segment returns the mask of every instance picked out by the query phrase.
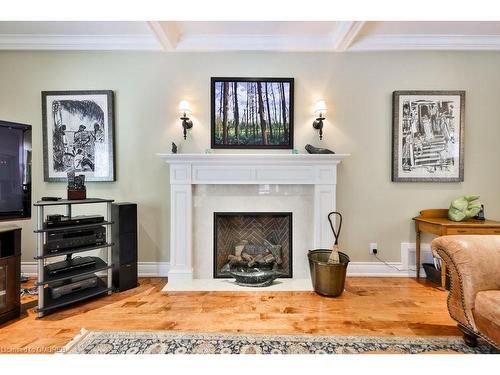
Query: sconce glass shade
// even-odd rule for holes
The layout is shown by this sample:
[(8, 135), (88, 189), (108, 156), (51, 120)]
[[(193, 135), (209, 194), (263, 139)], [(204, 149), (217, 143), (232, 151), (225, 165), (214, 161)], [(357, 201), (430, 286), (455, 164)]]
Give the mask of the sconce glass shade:
[(324, 114), (327, 112), (327, 108), (326, 104), (324, 100), (318, 100), (315, 105), (314, 112), (316, 114)]
[(178, 109), (179, 113), (184, 114), (191, 114), (192, 111), (190, 105), (186, 100), (182, 100), (179, 104)]

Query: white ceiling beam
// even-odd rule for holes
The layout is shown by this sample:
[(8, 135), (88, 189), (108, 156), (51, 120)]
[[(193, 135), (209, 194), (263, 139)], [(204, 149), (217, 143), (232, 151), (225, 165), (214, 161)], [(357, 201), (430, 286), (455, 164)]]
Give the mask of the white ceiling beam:
[(180, 38), (180, 34), (176, 24), (174, 21), (167, 21), (163, 22), (155, 21), (147, 21), (148, 25), (158, 41), (161, 45), (164, 51), (174, 51)]
[(335, 29), (332, 35), (333, 43), (333, 49), (338, 52), (343, 52), (347, 50), (352, 44), (355, 40), (365, 23), (364, 21), (342, 21), (337, 23)]

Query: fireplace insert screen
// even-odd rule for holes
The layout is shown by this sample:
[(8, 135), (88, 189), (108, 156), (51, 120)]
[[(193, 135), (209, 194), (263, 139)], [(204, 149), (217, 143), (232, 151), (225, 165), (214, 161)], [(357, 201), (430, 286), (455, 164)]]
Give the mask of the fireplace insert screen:
[(228, 278), (232, 276), (227, 272), (232, 266), (254, 267), (264, 269), (274, 269), (280, 272), (286, 278), (292, 278), (292, 213), (288, 212), (225, 213), (215, 212), (214, 217), (214, 278)]

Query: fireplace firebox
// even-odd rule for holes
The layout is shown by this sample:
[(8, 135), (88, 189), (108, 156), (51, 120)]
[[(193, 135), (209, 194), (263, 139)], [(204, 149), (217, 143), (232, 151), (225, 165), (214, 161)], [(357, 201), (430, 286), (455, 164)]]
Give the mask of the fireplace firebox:
[(231, 276), (228, 272), (229, 268), (234, 266), (253, 267), (261, 269), (274, 269), (280, 273), (280, 277), (287, 278), (292, 278), (292, 212), (214, 212), (214, 278), (230, 278)]

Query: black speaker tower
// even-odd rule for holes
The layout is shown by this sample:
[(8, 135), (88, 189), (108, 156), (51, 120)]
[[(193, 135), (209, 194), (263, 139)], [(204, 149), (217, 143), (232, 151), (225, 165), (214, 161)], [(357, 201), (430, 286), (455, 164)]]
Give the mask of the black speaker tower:
[(122, 203), (112, 203), (112, 220), (114, 223), (112, 229), (112, 239), (114, 244), (112, 248), (113, 274), (113, 287), (119, 292), (134, 288), (138, 286), (138, 271), (137, 267), (138, 255), (137, 220), (137, 204), (133, 203), (124, 202)]

